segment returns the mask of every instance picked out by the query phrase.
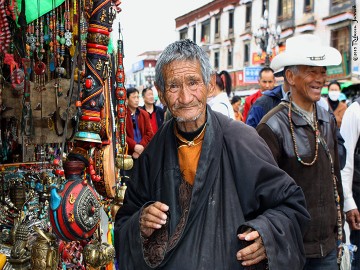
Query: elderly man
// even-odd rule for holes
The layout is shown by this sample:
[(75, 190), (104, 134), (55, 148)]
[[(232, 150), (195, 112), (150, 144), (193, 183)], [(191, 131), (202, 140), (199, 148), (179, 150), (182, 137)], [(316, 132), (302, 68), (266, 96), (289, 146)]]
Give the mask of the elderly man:
[(215, 78), (207, 54), (197, 45), (189, 40), (179, 40), (166, 47), (157, 62), (155, 81), (162, 102), (167, 105), (173, 117), (160, 128), (139, 159), (132, 180), (128, 182), (124, 203), (117, 214), (115, 224), (115, 244), (117, 257), (121, 269), (224, 269), (244, 269), (256, 265), (257, 269), (267, 269), (286, 270), (291, 265), (292, 269), (302, 269), (305, 260), (302, 239), (309, 218), (302, 191), (286, 173), (278, 168), (267, 146), (254, 129), (212, 110), (206, 103), (208, 94), (215, 86)]
[(342, 233), (343, 226), (342, 213), (342, 207), (343, 203), (336, 133), (337, 128), (334, 118), (323, 108), (316, 103), (321, 98), (321, 91), (326, 79), (326, 66), (340, 64), (342, 59), (340, 54), (335, 48), (322, 46), (319, 37), (308, 34), (289, 38), (286, 43), (286, 51), (278, 55), (272, 60), (271, 66), (275, 71), (283, 68), (286, 80), (290, 87), (290, 91), (279, 105), (263, 117), (256, 130), (269, 146), (280, 168), (287, 172), (302, 188), (306, 197), (307, 207), (311, 216), (310, 227), (304, 237), (304, 243), (306, 255), (306, 262), (304, 270), (315, 269), (338, 270), (338, 264), (340, 255), (337, 251), (343, 238)]

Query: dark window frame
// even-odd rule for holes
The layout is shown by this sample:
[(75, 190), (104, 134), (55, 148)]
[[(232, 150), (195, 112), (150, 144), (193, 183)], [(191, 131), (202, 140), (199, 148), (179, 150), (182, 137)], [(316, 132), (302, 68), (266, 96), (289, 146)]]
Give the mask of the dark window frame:
[(234, 10), (230, 10), (229, 13), (229, 20), (228, 22), (229, 34), (233, 34), (234, 32)]
[(220, 16), (215, 16), (215, 26), (214, 28), (215, 38), (220, 38), (220, 33), (221, 25)]
[(251, 43), (247, 42), (245, 43), (244, 44), (244, 66), (248, 66), (250, 63), (250, 44)]
[(304, 13), (313, 13), (314, 9), (314, 0), (304, 0)]
[[(205, 21), (201, 24), (201, 42), (209, 43), (210, 41), (210, 21), (209, 19)], [(205, 40), (205, 36), (208, 36), (208, 40)]]
[(247, 3), (246, 6), (245, 22), (245, 27), (246, 29), (251, 28), (251, 23), (252, 11), (252, 7), (251, 3)]
[(227, 50), (227, 63), (228, 69), (231, 69), (233, 66), (233, 51), (230, 45)]
[(278, 5), (278, 9), (277, 13), (278, 21), (285, 21), (293, 19), (294, 15), (294, 0), (279, 0)]
[(219, 51), (215, 51), (214, 54), (214, 68), (217, 69), (219, 68), (220, 60), (220, 53)]

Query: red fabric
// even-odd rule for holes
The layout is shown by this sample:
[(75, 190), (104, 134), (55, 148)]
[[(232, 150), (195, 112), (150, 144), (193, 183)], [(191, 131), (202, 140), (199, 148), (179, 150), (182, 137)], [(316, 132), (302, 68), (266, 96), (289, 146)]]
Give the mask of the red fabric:
[(4, 64), (6, 64), (10, 66), (10, 70), (11, 74), (13, 72), (15, 68), (18, 68), (18, 64), (17, 63), (14, 59), (14, 55), (5, 53), (4, 62)]
[(246, 119), (251, 107), (255, 102), (258, 98), (262, 96), (262, 94), (261, 90), (258, 90), (257, 92), (247, 97), (246, 97), (244, 106), (243, 117), (243, 122), (246, 122)]
[(156, 113), (154, 110), (150, 115), (149, 113), (150, 121), (154, 135), (157, 132), (158, 128), (157, 122)]
[[(142, 138), (141, 142), (139, 144), (143, 146), (145, 148), (152, 138), (154, 134), (151, 126), (150, 119), (150, 118), (147, 112), (143, 110), (139, 109), (136, 110), (139, 111), (138, 120), (138, 124)], [(134, 148), (137, 143), (134, 139), (134, 132), (133, 125), (131, 117), (131, 112), (128, 107), (127, 109), (126, 124), (126, 141), (128, 145), (128, 154), (131, 155), (134, 153)]]

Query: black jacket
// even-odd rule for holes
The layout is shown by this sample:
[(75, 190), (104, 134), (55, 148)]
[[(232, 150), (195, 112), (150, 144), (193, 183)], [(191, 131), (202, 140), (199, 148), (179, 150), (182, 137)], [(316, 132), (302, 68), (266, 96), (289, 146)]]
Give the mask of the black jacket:
[[(154, 105), (154, 111), (156, 114), (156, 118), (158, 127), (159, 129), (162, 125), (164, 121), (164, 111), (161, 107), (157, 106), (154, 103), (153, 107)], [(141, 107), (142, 109), (146, 111), (145, 105)]]
[[(282, 103), (281, 103), (267, 114), (264, 117), (256, 128), (259, 134), (266, 142), (269, 146), (279, 166), (290, 175), (303, 190), (306, 198), (307, 207), (312, 219), (309, 228), (304, 237), (304, 244), (307, 258), (319, 258), (323, 257), (336, 248), (337, 228), (337, 212), (334, 195), (333, 176), (332, 178), (330, 161), (323, 146), (319, 144), (317, 161), (311, 166), (304, 166), (297, 159), (294, 149), (294, 144), (291, 134), (289, 125), (288, 108), (283, 104), (289, 102), (287, 95)], [(338, 150), (336, 134), (336, 125), (335, 121), (326, 110), (318, 105), (316, 106), (318, 121), (318, 128), (322, 137), (325, 139), (330, 150), (334, 164), (335, 174), (337, 178), (337, 189), (340, 195), (341, 209), (343, 208), (343, 196), (338, 156)], [(293, 112), (292, 116), (295, 138), (299, 155), (305, 162), (311, 162), (315, 155), (315, 136), (313, 130), (301, 116)]]

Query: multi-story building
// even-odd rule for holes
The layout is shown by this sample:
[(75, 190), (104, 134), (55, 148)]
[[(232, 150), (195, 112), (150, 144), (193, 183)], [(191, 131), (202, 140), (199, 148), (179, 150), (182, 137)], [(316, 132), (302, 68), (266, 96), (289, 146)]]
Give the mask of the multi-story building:
[(155, 67), (158, 55), (162, 52), (160, 51), (147, 51), (137, 56), (138, 61), (132, 64), (131, 72), (127, 72), (126, 77), (126, 86), (138, 87), (141, 86), (145, 87), (152, 86), (155, 75)]
[(256, 0), (214, 0), (199, 8), (191, 11), (175, 19), (179, 39), (188, 38), (200, 45), (208, 52), (214, 68), (219, 71), (228, 70), (232, 74), (234, 90), (256, 88), (258, 70), (264, 65), (266, 54), (255, 42), (255, 36), (259, 35), (260, 27), (268, 26), (269, 32), (278, 32), (279, 37), (277, 50), (271, 47), (267, 49), (271, 59), (278, 51), (285, 49), (285, 42), (287, 38), (303, 33), (312, 33), (321, 37), (324, 45), (330, 45), (338, 49), (344, 58), (341, 65), (327, 68), (329, 80), (334, 79), (342, 81), (349, 81), (360, 83), (360, 73), (359, 69), (360, 63), (360, 50), (358, 38), (360, 26), (357, 22), (360, 18), (355, 11), (360, 10), (360, 0)]

